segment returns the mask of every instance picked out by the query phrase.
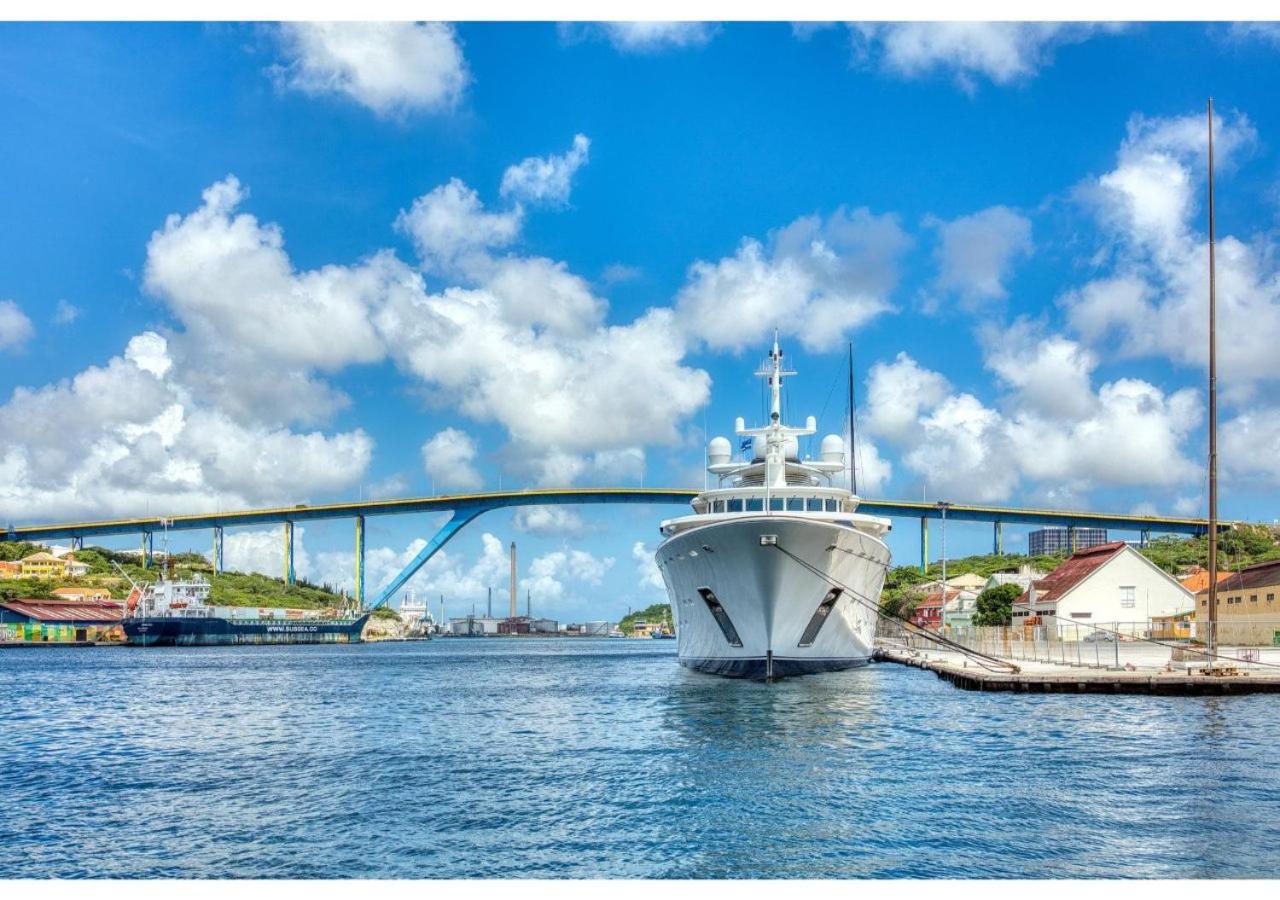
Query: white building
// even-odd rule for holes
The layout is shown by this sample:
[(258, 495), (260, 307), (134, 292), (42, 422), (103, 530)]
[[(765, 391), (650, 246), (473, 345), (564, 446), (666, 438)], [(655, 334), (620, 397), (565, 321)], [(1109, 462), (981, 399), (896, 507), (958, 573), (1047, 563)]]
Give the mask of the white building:
[(1123, 542), (1111, 542), (1077, 552), (1049, 575), (1034, 582), (1013, 605), (1013, 624), (1058, 626), (1060, 634), (1069, 639), (1077, 635), (1083, 637), (1098, 628), (1139, 635), (1148, 630), (1153, 616), (1170, 616), (1193, 609), (1194, 597), (1177, 580)]
[(1044, 579), (1046, 573), (1033, 567), (1029, 564), (1023, 564), (1016, 573), (1001, 572), (992, 574), (985, 583), (983, 590), (1007, 584), (1017, 584), (1024, 592), (1029, 589), (1033, 581)]

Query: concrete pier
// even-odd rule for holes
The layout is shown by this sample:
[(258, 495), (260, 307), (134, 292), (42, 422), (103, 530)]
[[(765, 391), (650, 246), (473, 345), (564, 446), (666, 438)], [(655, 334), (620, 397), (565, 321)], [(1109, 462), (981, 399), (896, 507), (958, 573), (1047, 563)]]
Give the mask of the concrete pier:
[(1036, 693), (1134, 693), (1176, 696), (1242, 694), (1280, 691), (1280, 668), (1238, 668), (1226, 675), (1204, 675), (1199, 668), (1161, 668), (1087, 669), (1046, 662), (1009, 661), (1019, 667), (1020, 672), (989, 671), (957, 651), (930, 649), (926, 650), (883, 644), (876, 649), (875, 660), (910, 666), (930, 671), (959, 688), (967, 690)]

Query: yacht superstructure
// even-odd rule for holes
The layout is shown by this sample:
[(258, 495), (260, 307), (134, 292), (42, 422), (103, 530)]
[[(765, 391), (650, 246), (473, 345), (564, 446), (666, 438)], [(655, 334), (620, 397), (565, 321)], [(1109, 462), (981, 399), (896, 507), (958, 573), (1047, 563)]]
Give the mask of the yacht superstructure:
[(884, 539), (891, 526), (888, 519), (857, 513), (858, 496), (832, 482), (845, 468), (845, 441), (834, 433), (821, 439), (819, 459), (799, 459), (799, 438), (817, 434), (816, 420), (810, 415), (804, 428), (789, 427), (781, 421), (782, 379), (787, 376), (776, 335), (767, 363), (758, 374), (767, 379), (771, 403), (768, 425), (748, 429), (740, 416), (734, 425), (744, 454), (736, 461), (728, 438), (716, 437), (708, 443), (708, 471), (719, 483), (692, 500), (693, 514), (661, 522), (663, 538), (655, 557), (667, 587), (675, 619), (680, 663), (693, 669), (727, 676), (773, 678), (864, 665), (872, 655), (877, 603), (891, 557)]

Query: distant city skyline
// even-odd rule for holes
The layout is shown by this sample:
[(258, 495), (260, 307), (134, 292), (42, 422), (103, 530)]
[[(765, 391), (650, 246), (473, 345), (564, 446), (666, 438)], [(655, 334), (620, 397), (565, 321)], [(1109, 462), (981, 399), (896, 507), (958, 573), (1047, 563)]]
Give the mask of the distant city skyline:
[[(755, 369), (776, 326), (791, 369), (787, 417), (818, 416), (821, 434), (843, 430), (846, 341), (855, 344), (861, 489), (867, 496), (1188, 515), (1205, 514), (1205, 98), (1214, 95), (1217, 121), (1222, 517), (1274, 521), (1280, 479), (1280, 254), (1275, 238), (1280, 197), (1280, 28), (1273, 25), (609, 25), (391, 23), (372, 25), (0, 25), (4, 243), (0, 242), (0, 505), (7, 520), (31, 522), (538, 486), (701, 487), (704, 441), (762, 413)], [(507, 543), (520, 543), (519, 591), (559, 621), (607, 620), (666, 598), (650, 558), (660, 520), (679, 508), (543, 508), (490, 513), (470, 525), (409, 586), (462, 611), (507, 581)], [(347, 523), (313, 523), (296, 529), (298, 576), (343, 585), (351, 580), (352, 539)], [(371, 597), (440, 524), (430, 516), (368, 522)], [(228, 531), (227, 566), (279, 574), (279, 530)], [(948, 524), (949, 556), (989, 551), (990, 527)], [(916, 563), (918, 534), (903, 521), (889, 540), (898, 564)], [(204, 535), (181, 534), (171, 546), (208, 552)], [(1026, 529), (1008, 529), (1005, 549), (1023, 553)]]

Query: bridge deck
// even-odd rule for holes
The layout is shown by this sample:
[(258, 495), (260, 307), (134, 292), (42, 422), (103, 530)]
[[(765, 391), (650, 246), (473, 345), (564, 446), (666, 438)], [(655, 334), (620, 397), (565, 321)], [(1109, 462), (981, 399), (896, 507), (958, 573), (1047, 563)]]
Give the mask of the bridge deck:
[[(157, 532), (164, 530), (181, 531), (386, 515), (496, 509), (516, 506), (615, 503), (668, 505), (687, 504), (699, 491), (674, 489), (591, 488), (587, 489), (548, 489), (349, 502), (55, 524), (10, 525), (0, 537), (3, 541), (34, 541)], [(1122, 531), (1190, 534), (1207, 533), (1206, 519), (1019, 508), (949, 503), (945, 515), (951, 521), (1103, 528)], [(942, 519), (942, 508), (936, 503), (863, 499), (859, 508), (870, 513), (893, 518)]]

